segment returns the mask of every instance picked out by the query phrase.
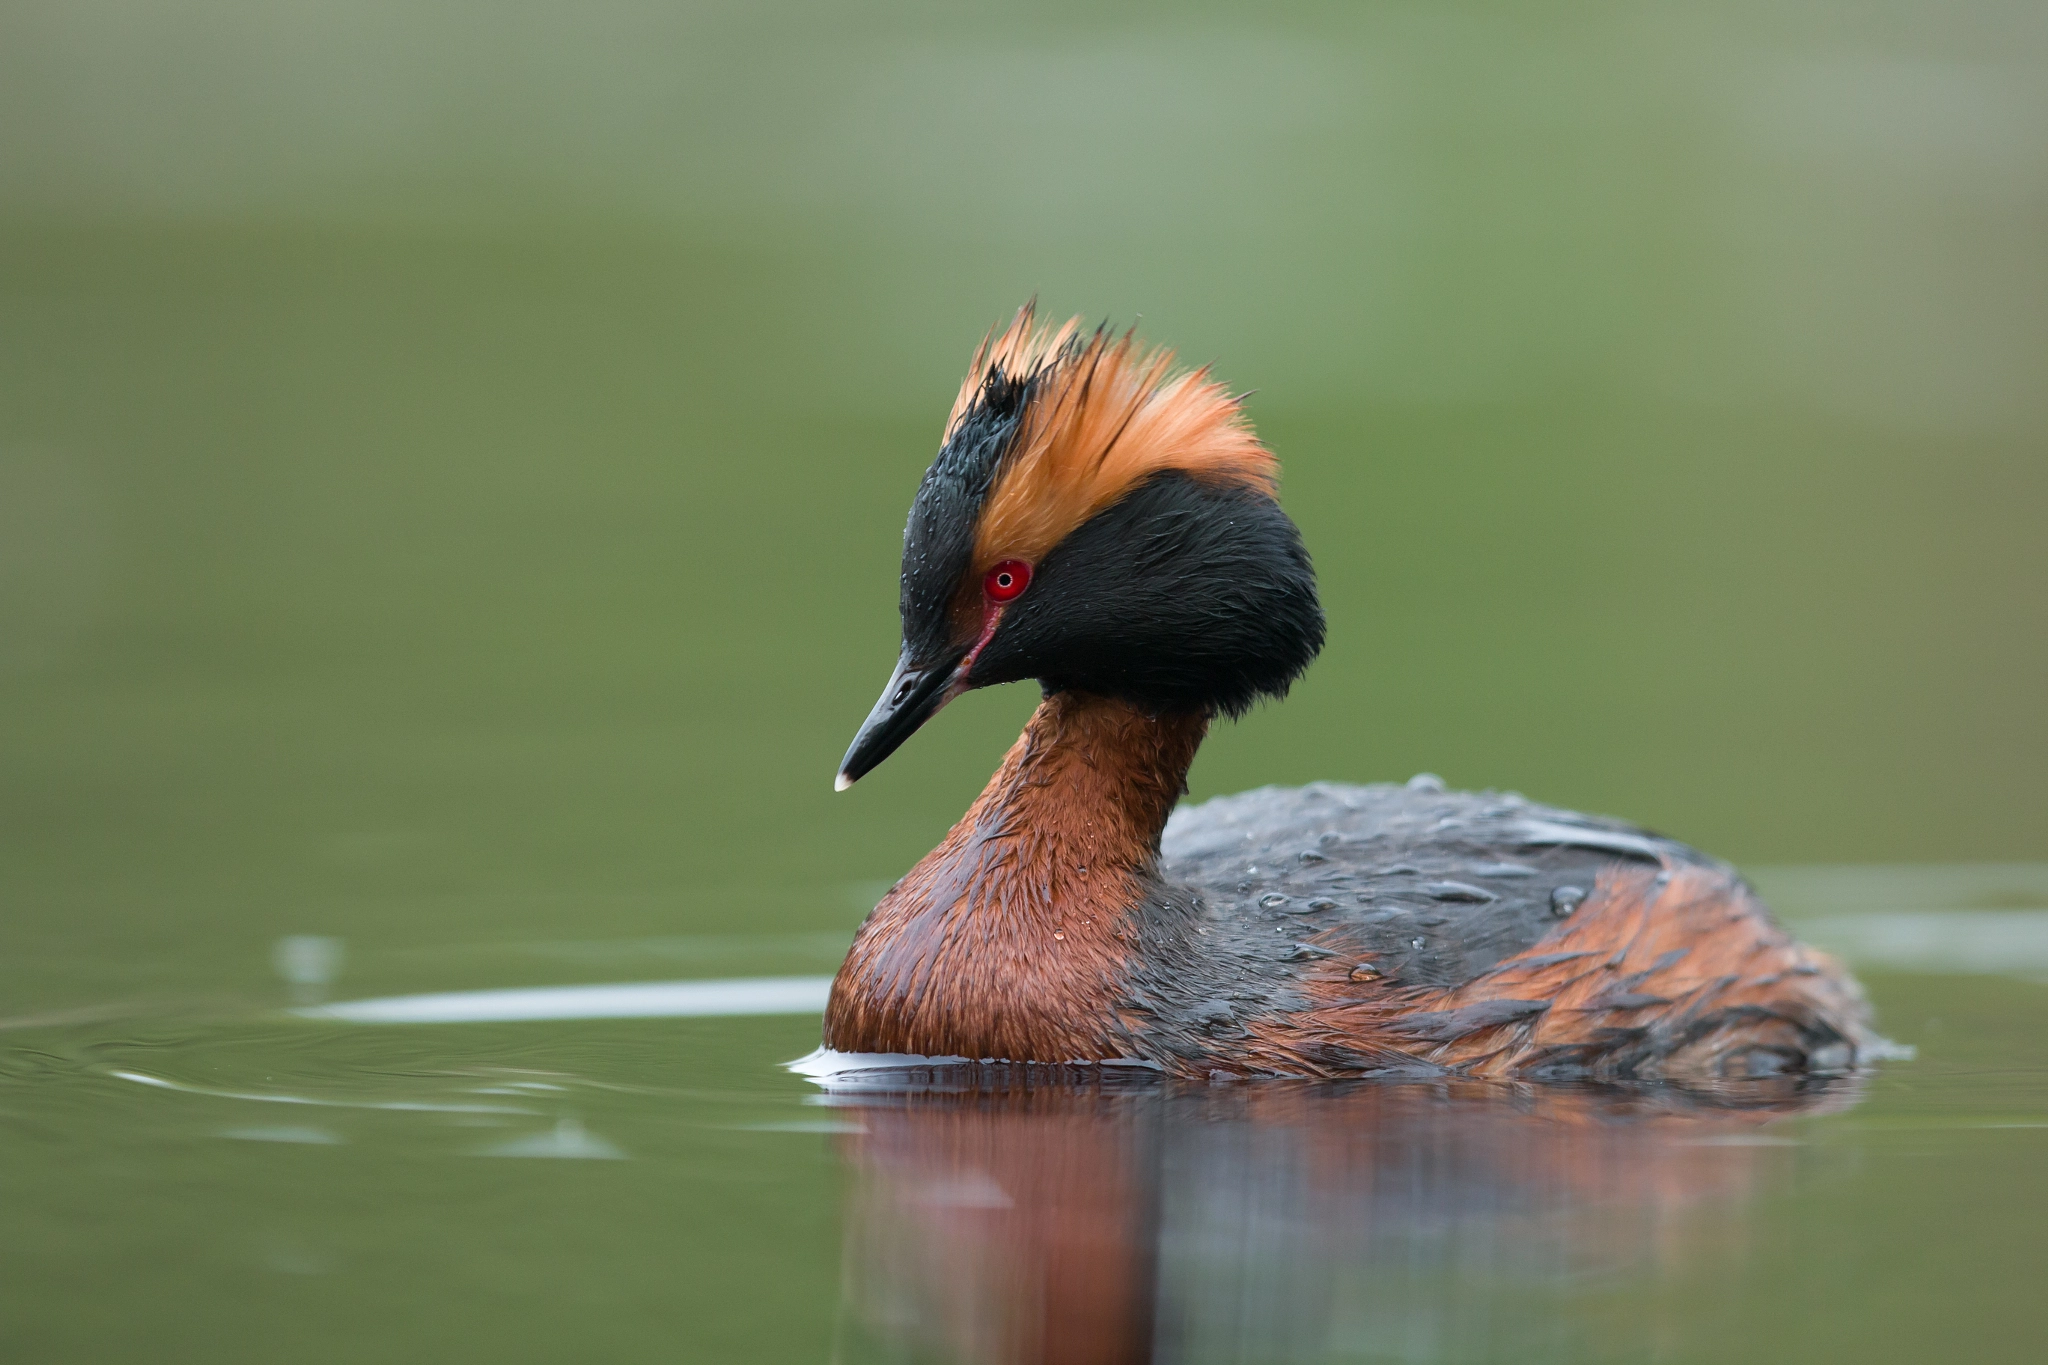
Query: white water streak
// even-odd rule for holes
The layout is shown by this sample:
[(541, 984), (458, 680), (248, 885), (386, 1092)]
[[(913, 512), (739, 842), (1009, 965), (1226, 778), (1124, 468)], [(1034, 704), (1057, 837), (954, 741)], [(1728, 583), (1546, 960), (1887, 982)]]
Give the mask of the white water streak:
[(453, 992), (363, 999), (298, 1008), (292, 1013), (307, 1019), (378, 1024), (406, 1024), (813, 1014), (823, 1012), (832, 982), (827, 975), (626, 983)]

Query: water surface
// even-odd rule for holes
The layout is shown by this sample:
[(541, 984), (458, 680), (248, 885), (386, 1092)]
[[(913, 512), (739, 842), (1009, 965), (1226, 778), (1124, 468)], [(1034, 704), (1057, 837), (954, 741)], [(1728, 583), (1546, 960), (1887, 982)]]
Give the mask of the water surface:
[[(416, 1358), (1061, 1361), (1921, 1360), (1943, 1349), (1982, 1361), (2032, 1358), (2048, 1179), (2048, 908), (1969, 908), (2048, 892), (2048, 868), (1792, 869), (1761, 878), (1815, 933), (1857, 956), (1889, 1032), (1919, 1053), (1864, 1077), (1742, 1083), (1709, 1089), (1448, 1084), (1170, 1083), (1142, 1071), (913, 1070), (840, 1076), (828, 1088), (783, 1067), (817, 1040), (816, 990), (844, 941), (831, 935), (505, 943), (382, 956), (323, 941), (274, 944), (277, 979), (264, 990), (125, 1000), (0, 1021), (0, 1182), (5, 1182), (4, 1323), (10, 1358), (203, 1360)], [(378, 988), (434, 976), (466, 986), (524, 959), (549, 963), (560, 985), (389, 995)]]

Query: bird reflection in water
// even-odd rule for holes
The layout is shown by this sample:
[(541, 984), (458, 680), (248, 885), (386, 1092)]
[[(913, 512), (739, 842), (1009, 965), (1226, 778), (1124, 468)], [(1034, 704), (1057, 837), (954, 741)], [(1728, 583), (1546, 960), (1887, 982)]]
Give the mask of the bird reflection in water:
[[(1746, 1205), (1790, 1175), (1797, 1143), (1765, 1130), (1775, 1119), (1837, 1110), (1854, 1101), (1855, 1082), (1786, 1079), (1715, 1092), (1439, 1082), (1199, 1086), (1126, 1082), (987, 1067), (898, 1074), (902, 1089), (836, 1093), (831, 1100), (859, 1129), (839, 1140), (851, 1176), (837, 1360), (1086, 1365), (1155, 1361), (1463, 1360), (1510, 1350), (1515, 1360), (1578, 1359), (1589, 1345), (1560, 1309), (1568, 1295), (1677, 1271), (1744, 1245)], [(1606, 1339), (1606, 1350), (1650, 1344)]]

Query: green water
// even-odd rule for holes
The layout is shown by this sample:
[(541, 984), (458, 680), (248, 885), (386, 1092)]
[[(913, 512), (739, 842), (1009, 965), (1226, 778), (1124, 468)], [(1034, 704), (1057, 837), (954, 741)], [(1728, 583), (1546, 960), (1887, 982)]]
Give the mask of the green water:
[[(1044, 1340), (1047, 1305), (1173, 1360), (2018, 1360), (2038, 1351), (2047, 1121), (2047, 714), (2048, 24), (2025, 4), (1059, 7), (657, 5), (616, 0), (575, 7), (0, 4), (0, 1354), (11, 1360), (1000, 1359)], [(861, 913), (969, 801), (1032, 703), (1025, 688), (966, 698), (849, 795), (830, 793), (831, 770), (891, 663), (900, 524), (974, 340), (1033, 291), (1047, 311), (1131, 319), (1245, 389), (1322, 574), (1332, 645), (1292, 698), (1214, 736), (1192, 775), (1197, 797), (1271, 781), (1444, 777), (1641, 820), (1742, 862), (1782, 911), (1857, 961), (1887, 1030), (1920, 1056), (1768, 1116), (1673, 1115), (1640, 1095), (1067, 1093), (834, 1097), (777, 1067), (816, 1044), (814, 1015), (362, 1026), (286, 1015), (289, 1006), (431, 992), (829, 974)]]

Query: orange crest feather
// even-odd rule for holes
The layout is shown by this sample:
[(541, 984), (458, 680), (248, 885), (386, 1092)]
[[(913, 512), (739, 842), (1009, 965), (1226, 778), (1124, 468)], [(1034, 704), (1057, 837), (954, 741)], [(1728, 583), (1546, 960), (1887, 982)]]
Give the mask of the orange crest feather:
[(1132, 331), (1115, 338), (1102, 328), (1085, 337), (1079, 317), (1055, 326), (1035, 327), (1034, 305), (1027, 304), (1003, 333), (984, 339), (955, 403), (948, 432), (969, 409), (991, 374), (1038, 377), (1010, 452), (999, 471), (977, 527), (974, 573), (978, 576), (1001, 559), (1020, 559), (1036, 564), (1065, 537), (1153, 473), (1172, 469), (1205, 481), (1234, 483), (1276, 496), (1278, 463), (1259, 441), (1239, 405), (1206, 368), (1174, 373), (1172, 350), (1141, 348)]

